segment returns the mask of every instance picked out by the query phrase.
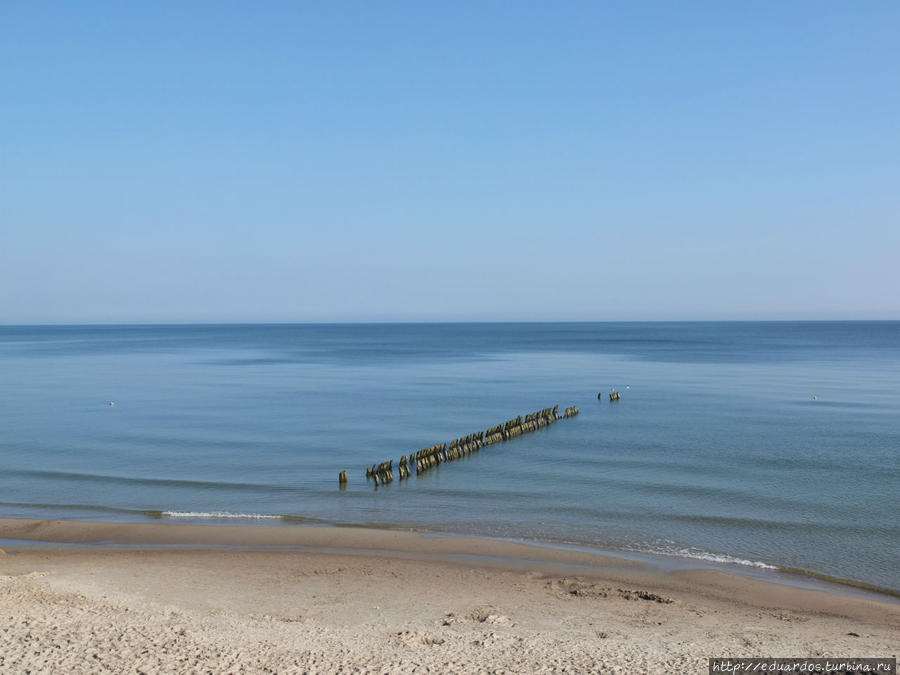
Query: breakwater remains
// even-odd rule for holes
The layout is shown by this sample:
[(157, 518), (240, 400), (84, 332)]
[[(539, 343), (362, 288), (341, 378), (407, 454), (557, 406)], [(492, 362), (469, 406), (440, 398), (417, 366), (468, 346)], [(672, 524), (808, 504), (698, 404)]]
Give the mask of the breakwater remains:
[[(414, 469), (417, 475), (423, 474), (441, 464), (458, 460), (485, 447), (514, 439), (524, 434), (536, 431), (561, 419), (574, 417), (579, 412), (577, 406), (566, 408), (563, 415), (559, 415), (559, 405), (511, 419), (482, 431), (475, 432), (455, 439), (447, 443), (436, 444), (413, 453), (401, 457), (396, 467), (397, 478), (401, 481), (410, 477)], [(375, 487), (393, 482), (395, 476), (393, 459), (389, 459), (365, 468), (366, 479), (373, 481)], [(342, 487), (347, 484), (347, 471), (341, 471), (339, 475), (339, 482)]]

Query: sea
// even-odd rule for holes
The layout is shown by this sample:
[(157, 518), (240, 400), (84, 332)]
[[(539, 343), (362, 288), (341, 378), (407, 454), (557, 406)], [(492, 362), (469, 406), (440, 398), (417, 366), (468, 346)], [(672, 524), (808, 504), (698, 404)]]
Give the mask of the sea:
[[(715, 562), (740, 568), (795, 570), (900, 591), (900, 321), (860, 322), (749, 322), (0, 326), (0, 517), (258, 524), (348, 524), (483, 536)], [(579, 407), (578, 415), (400, 481), (378, 486), (366, 478), (366, 468), (506, 421), (554, 405)], [(342, 470), (349, 472), (345, 487), (337, 479)]]

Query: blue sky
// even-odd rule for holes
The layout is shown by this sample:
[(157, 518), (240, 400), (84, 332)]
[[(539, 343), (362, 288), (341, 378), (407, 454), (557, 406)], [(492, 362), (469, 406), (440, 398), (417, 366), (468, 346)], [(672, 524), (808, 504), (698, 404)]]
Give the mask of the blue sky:
[(59, 3), (7, 0), (0, 13), (0, 323), (139, 322), (900, 318), (900, 4), (893, 2), (446, 2), (107, 2)]

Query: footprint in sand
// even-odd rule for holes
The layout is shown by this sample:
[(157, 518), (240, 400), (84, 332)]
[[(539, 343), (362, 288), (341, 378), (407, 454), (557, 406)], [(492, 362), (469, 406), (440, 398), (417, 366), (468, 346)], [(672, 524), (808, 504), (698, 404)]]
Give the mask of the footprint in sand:
[(438, 636), (420, 633), (415, 631), (400, 631), (395, 636), (397, 641), (401, 644), (407, 646), (414, 646), (421, 645), (430, 646), (443, 644), (445, 640)]
[(450, 625), (458, 623), (470, 623), (468, 622), (495, 624), (501, 625), (510, 624), (511, 620), (508, 616), (496, 613), (495, 609), (486, 605), (485, 607), (478, 607), (463, 616), (459, 616), (453, 613), (448, 613), (442, 620), (442, 625)]

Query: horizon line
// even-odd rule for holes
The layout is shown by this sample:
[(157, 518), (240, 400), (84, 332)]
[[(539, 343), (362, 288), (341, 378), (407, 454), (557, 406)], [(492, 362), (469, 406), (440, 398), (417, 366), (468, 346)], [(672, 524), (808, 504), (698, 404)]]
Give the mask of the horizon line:
[(685, 323), (883, 323), (900, 322), (900, 318), (887, 319), (881, 318), (865, 318), (845, 319), (838, 319), (625, 319), (606, 319), (520, 320), (358, 320), (332, 321), (145, 321), (105, 322), (70, 322), (0, 323), (0, 328), (59, 327), (140, 327), (243, 326), (330, 326), (395, 325), (512, 325), (535, 324), (595, 324)]

